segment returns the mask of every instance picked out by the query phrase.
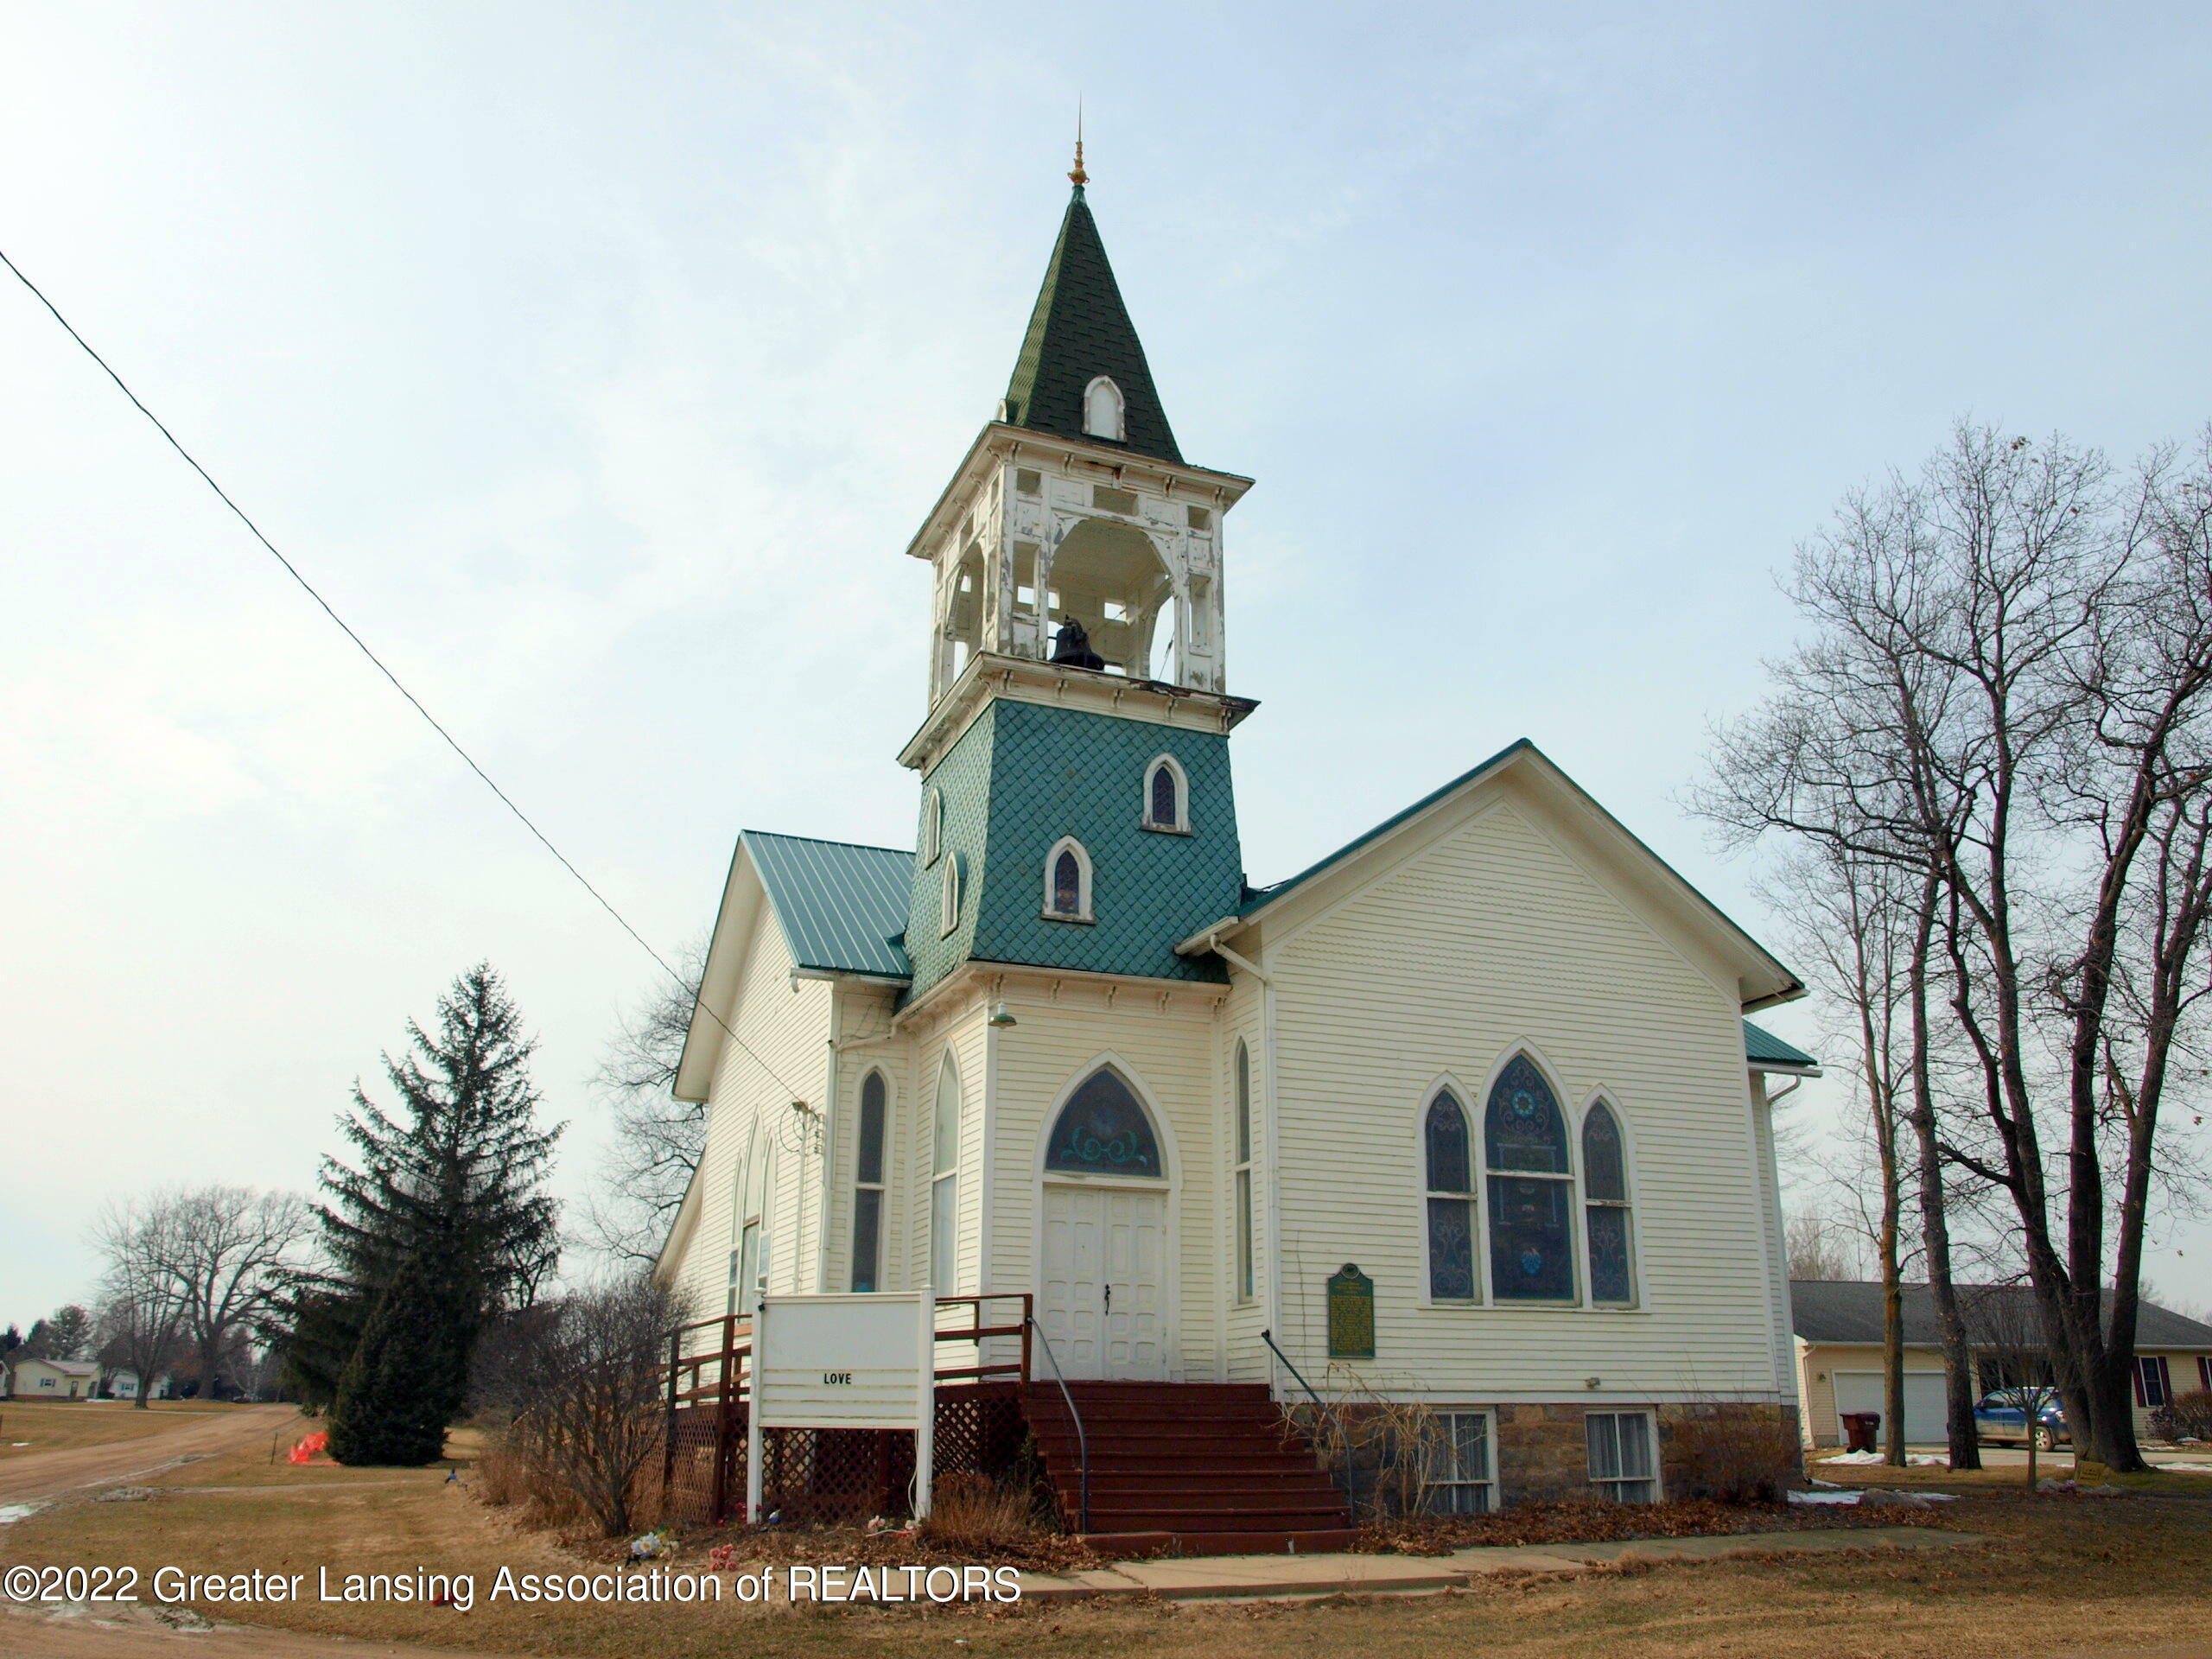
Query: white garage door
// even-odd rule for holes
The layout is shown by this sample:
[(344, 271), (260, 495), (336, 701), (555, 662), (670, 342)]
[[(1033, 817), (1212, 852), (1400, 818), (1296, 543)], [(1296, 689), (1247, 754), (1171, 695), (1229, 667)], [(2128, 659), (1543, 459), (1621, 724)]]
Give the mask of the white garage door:
[[(1945, 1376), (1942, 1372), (1907, 1372), (1904, 1377), (1906, 1437), (1909, 1442), (1942, 1444), (1947, 1440)], [(1838, 1417), (1847, 1414), (1883, 1411), (1884, 1389), (1880, 1372), (1832, 1372)], [(1843, 1433), (1839, 1421), (1837, 1433)]]

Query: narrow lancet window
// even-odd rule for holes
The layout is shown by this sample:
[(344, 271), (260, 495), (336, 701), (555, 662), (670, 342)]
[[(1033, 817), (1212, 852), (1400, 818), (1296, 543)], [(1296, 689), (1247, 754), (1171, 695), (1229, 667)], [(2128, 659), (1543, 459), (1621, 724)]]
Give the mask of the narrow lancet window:
[(1582, 1132), (1583, 1173), (1587, 1256), (1592, 1302), (1624, 1306), (1634, 1301), (1630, 1200), (1622, 1134), (1614, 1111), (1602, 1100), (1592, 1104), (1585, 1118)]
[(1475, 1299), (1474, 1218), (1475, 1204), (1470, 1135), (1466, 1114), (1455, 1095), (1445, 1089), (1433, 1098), (1424, 1122), (1429, 1297), (1434, 1301), (1471, 1301)]

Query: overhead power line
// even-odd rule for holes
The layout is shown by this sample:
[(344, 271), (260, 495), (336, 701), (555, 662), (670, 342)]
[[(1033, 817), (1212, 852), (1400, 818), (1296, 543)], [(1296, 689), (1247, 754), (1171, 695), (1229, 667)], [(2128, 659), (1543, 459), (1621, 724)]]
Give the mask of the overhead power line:
[(313, 601), (536, 840), (666, 975), (693, 994), (695, 1008), (705, 1013), (735, 1045), (800, 1103), (805, 1097), (737, 1034), (519, 806), (260, 528), (101, 356), (35, 283), (0, 249), (0, 261), (111, 381)]

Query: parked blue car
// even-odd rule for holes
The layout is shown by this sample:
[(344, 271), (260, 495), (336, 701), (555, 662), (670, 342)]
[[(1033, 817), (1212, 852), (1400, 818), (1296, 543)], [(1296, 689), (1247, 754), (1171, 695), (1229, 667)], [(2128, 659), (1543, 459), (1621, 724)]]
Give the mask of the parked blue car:
[[(2026, 1445), (2028, 1437), (2026, 1426), (2031, 1401), (2029, 1390), (2001, 1389), (1990, 1392), (1976, 1405), (1974, 1415), (1979, 1438), (1985, 1441)], [(2062, 1406), (2056, 1397), (2044, 1391), (2033, 1441), (2038, 1450), (2048, 1450), (2070, 1439)]]

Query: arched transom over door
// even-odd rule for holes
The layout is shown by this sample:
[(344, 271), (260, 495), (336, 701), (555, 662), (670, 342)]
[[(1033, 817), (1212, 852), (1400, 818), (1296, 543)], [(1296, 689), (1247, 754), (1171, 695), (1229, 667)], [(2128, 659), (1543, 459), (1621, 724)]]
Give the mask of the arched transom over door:
[(1168, 1357), (1168, 1194), (1165, 1162), (1153, 1121), (1127, 1080), (1110, 1065), (1092, 1072), (1069, 1097), (1052, 1124), (1044, 1152), (1039, 1319), (1058, 1364), (1069, 1377), (1166, 1380)]

